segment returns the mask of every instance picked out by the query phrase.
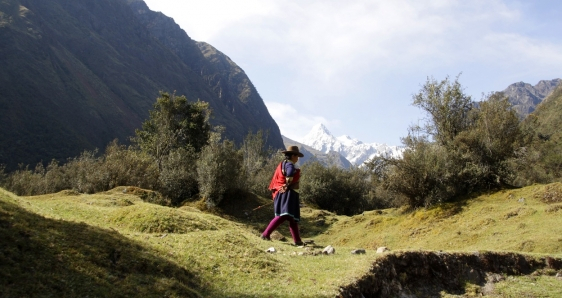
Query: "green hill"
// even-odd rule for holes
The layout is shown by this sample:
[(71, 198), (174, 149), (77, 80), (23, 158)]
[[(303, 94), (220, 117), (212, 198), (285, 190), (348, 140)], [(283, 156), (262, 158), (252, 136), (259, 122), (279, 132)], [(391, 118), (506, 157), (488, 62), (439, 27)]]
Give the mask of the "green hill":
[(195, 42), (170, 18), (160, 13), (150, 11), (143, 1), (121, 0), (52, 0), (2, 0), (0, 4), (0, 121), (0, 163), (13, 170), (20, 163), (35, 165), (38, 161), (49, 162), (53, 157), (61, 161), (78, 155), (84, 150), (102, 149), (115, 138), (125, 143), (147, 117), (160, 91), (184, 95), (193, 102), (198, 99), (209, 102), (213, 112), (212, 124), (226, 126), (225, 136), (240, 143), (249, 131), (269, 131), (268, 144), (275, 148), (283, 148), (279, 129), (267, 110), (259, 94), (243, 71), (225, 55), (211, 46)]
[(561, 181), (562, 175), (562, 133), (560, 129), (562, 122), (562, 85), (560, 85), (538, 105), (535, 111), (527, 116), (521, 124), (523, 129), (527, 132), (530, 141), (526, 148), (522, 150), (523, 163), (519, 164), (522, 180), (526, 185), (530, 182), (535, 182), (544, 183), (556, 181)]
[(559, 85), (546, 99), (537, 106), (536, 110), (525, 119), (524, 123), (528, 126), (530, 126), (542, 135), (547, 137), (552, 141), (558, 143), (562, 140), (562, 133), (560, 129), (562, 126), (562, 85)]
[[(257, 237), (270, 218), (271, 207), (254, 208), (269, 203), (269, 199), (256, 197), (238, 198), (224, 201), (226, 205), (235, 205), (239, 208), (222, 208), (210, 213), (197, 210), (196, 205), (170, 208), (143, 202), (139, 197), (144, 191), (136, 188), (120, 187), (104, 193), (89, 195), (69, 191), (34, 197), (19, 197), (0, 189), (0, 297), (43, 296), (122, 297), (132, 296), (163, 297), (353, 297), (353, 293), (373, 293), (377, 281), (388, 291), (399, 288), (405, 294), (436, 293), (442, 297), (476, 296), (487, 288), (492, 297), (559, 297), (562, 293), (556, 274), (562, 269), (562, 184), (550, 184), (481, 195), (469, 201), (462, 201), (427, 210), (408, 212), (396, 209), (377, 210), (351, 217), (335, 215), (325, 211), (303, 207), (302, 235), (315, 243), (304, 247), (296, 247), (280, 240), (264, 241)], [(456, 276), (450, 258), (458, 262), (477, 255), (476, 262), (487, 262), (488, 266), (465, 263), (461, 267), (470, 269), (460, 277), (478, 276), (473, 282), (468, 278), (456, 283), (456, 288), (434, 282), (436, 276)], [(420, 268), (428, 270), (430, 278), (424, 286), (412, 283)], [(486, 270), (496, 272), (498, 280), (492, 284), (481, 281)], [(373, 278), (375, 270), (384, 270), (396, 279)], [(321, 250), (331, 244), (336, 250), (335, 255), (322, 255)], [(288, 227), (282, 226), (275, 240), (289, 234)], [(382, 246), (389, 247), (391, 253), (377, 254), (375, 249)], [(450, 264), (444, 267), (432, 264), (432, 259)], [(366, 254), (351, 254), (352, 249), (365, 249)], [(270, 247), (276, 247), (277, 253), (264, 252)]]

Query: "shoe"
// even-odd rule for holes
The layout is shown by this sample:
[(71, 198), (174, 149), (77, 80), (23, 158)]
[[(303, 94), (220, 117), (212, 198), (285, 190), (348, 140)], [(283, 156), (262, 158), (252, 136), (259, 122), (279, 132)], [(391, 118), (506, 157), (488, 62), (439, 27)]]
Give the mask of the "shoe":
[(260, 235), (260, 238), (263, 240), (271, 241), (271, 238), (269, 237), (263, 236), (265, 235)]
[(301, 241), (297, 242), (295, 242), (294, 245), (297, 246), (304, 246), (304, 243)]

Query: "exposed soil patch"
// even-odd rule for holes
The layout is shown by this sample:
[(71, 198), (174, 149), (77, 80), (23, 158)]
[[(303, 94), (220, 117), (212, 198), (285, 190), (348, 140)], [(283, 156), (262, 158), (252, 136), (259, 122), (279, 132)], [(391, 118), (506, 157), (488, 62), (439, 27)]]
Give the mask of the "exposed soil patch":
[(554, 183), (544, 187), (544, 189), (535, 194), (535, 198), (537, 198), (543, 202), (549, 204), (562, 202), (562, 184), (560, 183)]
[(378, 259), (372, 266), (369, 273), (352, 283), (340, 289), (340, 297), (440, 297), (440, 292), (445, 291), (452, 294), (464, 294), (466, 281), (485, 288), (486, 281), (490, 282), (489, 276), (493, 274), (520, 275), (527, 275), (539, 270), (549, 269), (556, 270), (562, 269), (562, 259), (547, 257), (534, 257), (513, 253), (476, 252), (472, 253), (452, 253), (413, 251), (390, 254)]

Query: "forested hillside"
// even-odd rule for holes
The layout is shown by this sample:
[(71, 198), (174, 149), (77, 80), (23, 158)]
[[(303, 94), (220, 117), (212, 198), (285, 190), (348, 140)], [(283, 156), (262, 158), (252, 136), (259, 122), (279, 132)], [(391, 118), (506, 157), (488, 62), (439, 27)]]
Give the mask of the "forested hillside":
[(525, 177), (527, 181), (546, 183), (552, 181), (558, 181), (562, 176), (562, 133), (560, 130), (562, 123), (562, 87), (560, 84), (553, 92), (538, 105), (535, 111), (528, 116), (522, 123), (522, 127), (526, 131), (529, 144), (526, 148), (528, 153), (526, 154)]

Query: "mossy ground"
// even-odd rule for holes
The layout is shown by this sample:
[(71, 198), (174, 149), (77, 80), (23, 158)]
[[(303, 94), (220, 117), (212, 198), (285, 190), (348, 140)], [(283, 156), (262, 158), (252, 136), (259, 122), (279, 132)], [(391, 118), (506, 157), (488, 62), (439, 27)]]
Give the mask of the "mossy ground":
[[(69, 191), (34, 197), (22, 197), (0, 190), (0, 296), (10, 297), (29, 296), (58, 296), (123, 297), (128, 296), (167, 297), (332, 297), (338, 294), (339, 287), (360, 278), (378, 257), (374, 250), (381, 245), (394, 250), (419, 249), (461, 251), (488, 250), (513, 251), (561, 256), (562, 252), (562, 210), (555, 208), (562, 203), (551, 199), (553, 186), (536, 185), (532, 187), (498, 192), (425, 210), (407, 211), (396, 209), (372, 211), (352, 217), (340, 216), (321, 210), (303, 207), (301, 228), (304, 239), (314, 239), (315, 244), (304, 248), (292, 246), (287, 226), (281, 226), (278, 231), (287, 236), (290, 241), (264, 241), (257, 237), (271, 218), (271, 199), (241, 195), (214, 210), (202, 212), (195, 205), (171, 208), (147, 203), (123, 187), (93, 195), (80, 194)], [(553, 276), (542, 275), (534, 278), (542, 286), (529, 291), (525, 277), (514, 277), (497, 283), (495, 293), (515, 296), (519, 293), (539, 293), (527, 297), (557, 297), (551, 293), (560, 294), (561, 282)], [(336, 255), (314, 255), (328, 245), (336, 247)], [(350, 250), (363, 247), (368, 252), (363, 255), (351, 255)], [(265, 252), (271, 245), (278, 250), (274, 255)]]
[[(341, 218), (317, 239), (323, 241), (329, 241), (337, 245), (359, 246), (372, 249), (382, 246), (388, 247), (392, 249), (462, 251), (489, 250), (496, 251), (512, 251), (530, 253), (562, 254), (562, 207), (562, 191), (555, 192), (562, 184), (557, 183), (549, 185), (538, 185), (519, 189), (505, 190), (489, 194), (483, 194), (470, 199), (444, 204), (433, 208), (410, 211), (394, 209), (370, 211), (360, 215), (346, 218)], [(554, 194), (558, 199), (550, 199)]]

